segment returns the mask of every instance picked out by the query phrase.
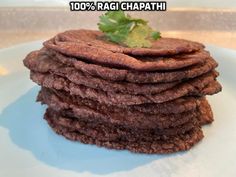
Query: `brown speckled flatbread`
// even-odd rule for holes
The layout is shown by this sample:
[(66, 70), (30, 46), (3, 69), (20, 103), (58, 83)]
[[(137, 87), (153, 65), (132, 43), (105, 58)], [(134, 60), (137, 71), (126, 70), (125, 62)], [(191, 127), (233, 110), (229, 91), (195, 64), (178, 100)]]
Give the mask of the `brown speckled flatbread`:
[[(213, 59), (209, 58), (203, 63), (178, 70), (171, 71), (167, 72), (141, 72), (129, 70), (112, 68), (86, 63), (82, 61), (56, 53), (53, 51), (48, 52), (43, 49), (43, 50), (31, 52), (24, 60), (24, 65), (30, 69), (30, 70), (34, 70), (39, 72), (58, 71), (66, 66), (70, 66), (76, 69), (74, 71), (78, 70), (93, 76), (102, 78), (106, 80), (117, 81), (124, 81), (136, 83), (151, 83), (168, 82), (179, 81), (183, 79), (193, 78), (208, 72), (212, 70), (217, 67), (217, 63)], [(54, 62), (57, 61), (58, 63)]]
[[(135, 141), (135, 139), (129, 139), (129, 137), (123, 139), (121, 138), (115, 141), (111, 141), (107, 140), (105, 141), (99, 140), (103, 137), (109, 137), (111, 132), (105, 127), (98, 127), (96, 132), (94, 129), (90, 129), (84, 125), (83, 129), (87, 129), (86, 133), (92, 136), (88, 136), (77, 130), (72, 129), (59, 125), (58, 125), (57, 121), (53, 121), (53, 119), (57, 119), (60, 115), (56, 114), (57, 113), (49, 109), (48, 109), (45, 115), (45, 119), (55, 132), (71, 140), (75, 141), (79, 141), (86, 144), (96, 144), (96, 145), (108, 148), (120, 150), (127, 150), (138, 153), (161, 153), (159, 154), (166, 153), (170, 153), (187, 150), (189, 149), (203, 138), (203, 134), (200, 128), (196, 127), (189, 131), (179, 135), (169, 136), (164, 136), (159, 139), (150, 135), (150, 138), (145, 137), (150, 141)], [(143, 134), (139, 134), (139, 138), (140, 140)]]
[[(192, 80), (187, 82), (182, 83), (173, 88), (167, 90), (157, 94), (147, 95), (135, 95), (105, 92), (100, 90), (94, 89), (79, 85), (75, 84), (64, 78), (56, 75), (36, 73), (31, 71), (31, 79), (38, 84), (42, 86), (59, 90), (64, 90), (69, 92), (73, 95), (78, 95), (83, 98), (87, 98), (102, 103), (116, 105), (135, 105), (147, 103), (161, 103), (179, 98), (180, 97), (192, 95), (200, 96), (214, 94), (220, 91), (221, 87), (219, 83), (214, 80), (218, 73), (208, 73)], [(210, 83), (211, 88), (207, 88)]]
[(117, 92), (129, 94), (149, 94), (160, 93), (160, 92), (165, 90), (171, 88), (179, 83), (180, 81), (171, 82), (167, 83), (149, 84), (143, 84), (124, 82), (114, 82), (105, 80), (101, 78), (95, 77), (92, 76), (88, 74), (75, 69), (74, 67), (62, 66), (64, 65), (49, 58), (51, 57), (41, 57), (43, 58), (31, 61), (36, 63), (35, 64), (31, 64), (28, 66), (32, 66), (31, 70), (38, 72), (46, 73), (48, 72), (53, 73), (57, 75), (65, 77), (71, 81), (77, 84), (96, 89), (100, 89), (104, 91), (115, 92)]
[[(68, 93), (51, 90), (43, 87), (38, 96), (38, 100), (47, 105), (53, 109), (57, 111), (66, 112), (71, 112), (71, 115), (74, 117), (93, 122), (99, 122), (112, 123), (116, 125), (121, 125), (130, 127), (149, 128), (158, 128), (160, 129), (179, 126), (197, 118), (203, 124), (210, 123), (208, 120), (212, 119), (211, 109), (205, 98), (198, 98), (198, 101), (196, 101), (197, 106), (192, 110), (185, 110), (183, 113), (175, 114), (168, 112), (164, 114), (155, 114), (132, 111), (128, 108), (121, 108), (113, 106), (103, 105), (95, 103), (90, 100), (84, 100), (78, 97), (71, 97)], [(168, 104), (171, 105), (171, 103)]]
[(201, 116), (199, 120), (200, 120), (200, 124), (203, 125), (211, 123), (214, 121), (213, 114), (211, 107), (208, 102), (205, 98), (200, 98), (199, 104), (199, 108), (198, 110)]
[[(105, 105), (90, 105), (83, 103), (73, 103), (73, 100), (68, 99), (63, 101), (61, 97), (58, 96), (51, 91), (47, 89), (43, 89), (38, 96), (38, 100), (47, 105), (55, 110), (59, 111), (68, 110), (72, 112), (73, 116), (81, 119), (98, 122), (104, 122), (131, 127), (148, 128), (155, 128), (162, 129), (166, 128), (179, 126), (192, 120), (198, 118), (198, 113), (196, 110), (188, 111), (182, 113), (176, 114), (171, 113), (163, 114), (150, 114), (138, 112), (132, 112), (128, 110), (113, 107), (109, 107)], [(119, 110), (122, 111), (124, 112), (119, 112)]]
[[(95, 121), (89, 121), (82, 119), (78, 117), (74, 117), (73, 113), (69, 111), (64, 111), (66, 112), (61, 111), (63, 112), (57, 112), (57, 114), (59, 116), (54, 116), (54, 117), (50, 119), (55, 122), (55, 124), (68, 128), (75, 131), (78, 130), (82, 133), (88, 136), (93, 136), (93, 134), (97, 133), (99, 137), (99, 140), (103, 140), (101, 141), (107, 140), (111, 140), (116, 141), (120, 139), (124, 139), (128, 138), (130, 142), (132, 139), (133, 141), (144, 140), (153, 140), (160, 139), (160, 136), (171, 136), (181, 134), (183, 134), (188, 131), (199, 125), (199, 121), (195, 118), (190, 120), (184, 124), (174, 127), (167, 128), (163, 129), (144, 129), (135, 127), (131, 127), (104, 122), (100, 123)], [(106, 129), (107, 134), (105, 134), (98, 129)], [(88, 128), (94, 131), (92, 132), (86, 132)], [(55, 112), (53, 109), (49, 108), (49, 110)], [(139, 136), (142, 135), (142, 137)]]
[(44, 43), (47, 48), (52, 49), (63, 54), (70, 56), (76, 57), (80, 60), (83, 60), (87, 62), (114, 68), (126, 68), (141, 71), (148, 71), (169, 70), (178, 69), (196, 64), (202, 63), (209, 57), (209, 53), (203, 50), (198, 51), (194, 53), (187, 54), (171, 57), (144, 57), (136, 58), (132, 56), (126, 55), (122, 53), (115, 53), (103, 48), (98, 48), (87, 44), (81, 41), (79, 42), (58, 42), (53, 43), (52, 40)]
[[(114, 53), (118, 53), (132, 55), (138, 55), (142, 56), (146, 55), (153, 56), (160, 56), (175, 55), (181, 53), (188, 53), (200, 50), (204, 48), (204, 45), (199, 43), (186, 40), (182, 39), (168, 38), (162, 38), (153, 42), (151, 48), (130, 48), (126, 47), (104, 40), (103, 34), (99, 31), (87, 30), (71, 30), (60, 33), (50, 40), (46, 41), (44, 44), (46, 47), (55, 50), (76, 56), (77, 52), (82, 50), (86, 51), (86, 50), (94, 52), (103, 50), (108, 51)], [(74, 51), (73, 54), (70, 52)], [(99, 56), (102, 57), (102, 54)], [(81, 56), (81, 52), (80, 54), (79, 56)]]
[[(79, 105), (85, 105), (97, 110), (104, 110), (110, 112), (114, 112), (119, 113), (128, 111), (132, 113), (144, 113), (148, 115), (153, 114), (169, 114), (173, 113), (175, 114), (196, 110), (199, 105), (200, 100), (201, 102), (201, 98), (197, 97), (187, 97), (179, 98), (175, 100), (159, 104), (146, 104), (125, 106), (121, 105), (115, 105), (117, 106), (103, 104), (99, 104), (99, 102), (92, 100), (88, 99), (84, 99), (78, 96), (74, 95), (70, 95), (69, 92), (61, 91), (53, 89), (42, 87), (41, 91), (39, 92), (42, 93), (48, 99), (50, 99), (57, 102), (60, 101), (59, 107), (63, 109), (68, 109), (69, 107), (68, 105), (71, 103)], [(55, 94), (56, 98), (53, 98)], [(57, 98), (58, 96), (59, 100)], [(69, 104), (64, 104), (67, 103)]]

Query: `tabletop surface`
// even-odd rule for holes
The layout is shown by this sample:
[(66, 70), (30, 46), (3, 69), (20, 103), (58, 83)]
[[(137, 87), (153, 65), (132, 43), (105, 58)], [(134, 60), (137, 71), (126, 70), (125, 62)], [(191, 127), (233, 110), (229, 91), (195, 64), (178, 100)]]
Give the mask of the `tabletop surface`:
[[(67, 7), (0, 7), (0, 40), (1, 38), (0, 48), (6, 48), (16, 44), (37, 40), (45, 40), (60, 32), (70, 29), (77, 29), (82, 28), (93, 29), (97, 29), (98, 18), (102, 12), (75, 12), (71, 13)], [(171, 8), (166, 12), (129, 12), (132, 16), (141, 17), (149, 21), (150, 25), (161, 32), (163, 37), (171, 37), (182, 38), (197, 41), (206, 44), (212, 44), (227, 48), (236, 49), (236, 20), (236, 10), (222, 9), (211, 9)]]

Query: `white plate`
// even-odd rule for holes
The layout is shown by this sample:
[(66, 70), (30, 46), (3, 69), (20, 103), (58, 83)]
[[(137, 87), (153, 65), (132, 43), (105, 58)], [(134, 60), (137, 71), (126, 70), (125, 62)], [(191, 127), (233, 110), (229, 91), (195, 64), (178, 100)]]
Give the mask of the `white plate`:
[(185, 152), (168, 155), (145, 155), (133, 154), (126, 151), (120, 151), (110, 150), (68, 141), (52, 132), (42, 117), (46, 108), (35, 102), (35, 98), (39, 89), (40, 88), (29, 80), (29, 71), (23, 67), (22, 60), (28, 52), (41, 47), (41, 41), (38, 41), (21, 45), (6, 49), (0, 50), (0, 158), (0, 177), (31, 177), (54, 176), (58, 177), (93, 176), (138, 176), (142, 177), (146, 176), (177, 177), (236, 177), (236, 78), (236, 51), (212, 46), (208, 46), (207, 48), (219, 63), (219, 67), (220, 75), (219, 80), (223, 86), (223, 92), (213, 96), (209, 97), (215, 116), (215, 121), (212, 125), (203, 127), (205, 137), (202, 141), (189, 151)]

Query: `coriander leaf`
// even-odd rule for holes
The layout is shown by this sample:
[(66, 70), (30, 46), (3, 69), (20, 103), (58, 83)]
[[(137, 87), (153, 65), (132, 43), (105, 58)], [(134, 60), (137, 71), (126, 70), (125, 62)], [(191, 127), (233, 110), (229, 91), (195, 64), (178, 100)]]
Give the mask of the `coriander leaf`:
[(135, 22), (128, 20), (123, 11), (112, 11), (105, 13), (105, 15), (100, 16), (100, 21), (98, 25), (100, 30), (105, 33), (108, 38), (112, 41), (118, 43), (123, 43), (131, 29)]
[(98, 24), (99, 30), (103, 32), (108, 39), (109, 40), (116, 43), (130, 47), (150, 47), (152, 43), (148, 40), (152, 39), (156, 40), (161, 37), (159, 32), (155, 32), (148, 26), (148, 22), (142, 19), (137, 19), (125, 14), (124, 11), (108, 11), (103, 15), (98, 18), (100, 18), (100, 22)]
[(157, 31), (153, 31), (151, 34), (151, 37), (155, 40), (159, 39), (161, 37), (161, 33)]
[(125, 43), (127, 46), (132, 47), (151, 47), (151, 42), (148, 40), (147, 39), (148, 36), (152, 30), (150, 27), (142, 24), (135, 26), (134, 28), (127, 37)]
[(141, 24), (147, 24), (148, 22), (142, 19), (139, 19), (133, 18), (129, 15), (127, 15), (127, 19), (136, 23)]

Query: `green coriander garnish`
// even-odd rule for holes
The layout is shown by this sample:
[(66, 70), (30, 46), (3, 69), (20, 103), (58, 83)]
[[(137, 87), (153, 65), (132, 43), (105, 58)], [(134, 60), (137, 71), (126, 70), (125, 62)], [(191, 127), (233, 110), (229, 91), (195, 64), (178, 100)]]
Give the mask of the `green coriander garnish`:
[(98, 22), (99, 30), (105, 33), (105, 34), (110, 41), (130, 47), (150, 47), (151, 45), (151, 40), (156, 40), (160, 38), (160, 32), (154, 31), (149, 25), (148, 27), (148, 22), (142, 19), (137, 19), (125, 14), (123, 11), (110, 11), (99, 17), (101, 18), (99, 24)]

